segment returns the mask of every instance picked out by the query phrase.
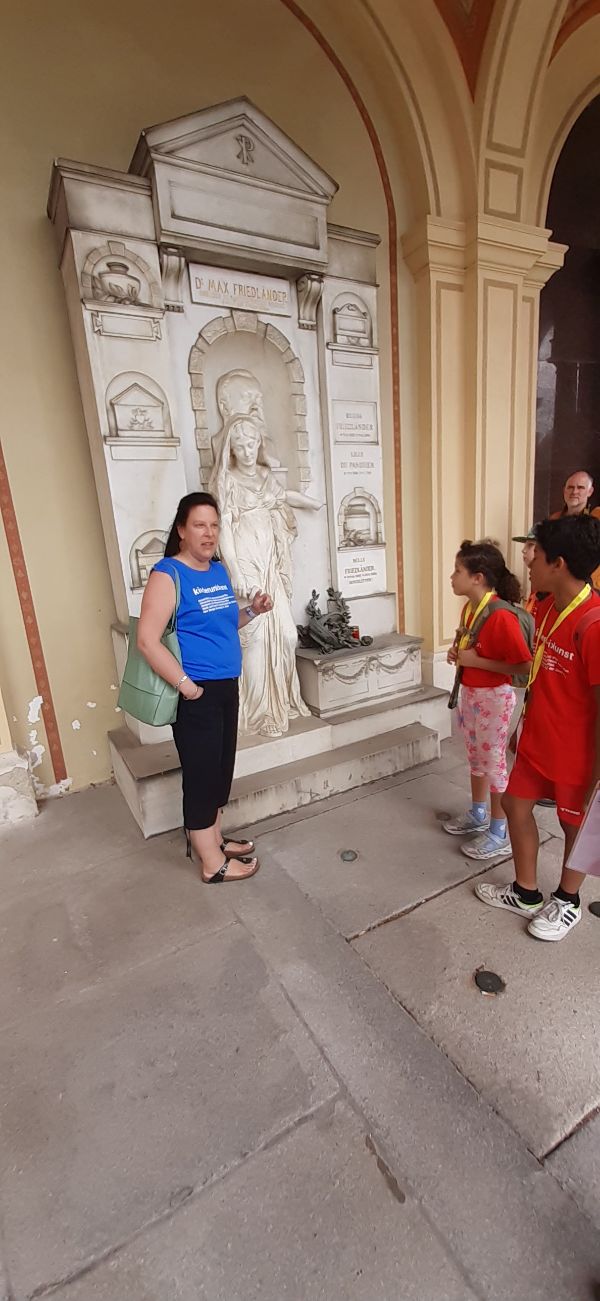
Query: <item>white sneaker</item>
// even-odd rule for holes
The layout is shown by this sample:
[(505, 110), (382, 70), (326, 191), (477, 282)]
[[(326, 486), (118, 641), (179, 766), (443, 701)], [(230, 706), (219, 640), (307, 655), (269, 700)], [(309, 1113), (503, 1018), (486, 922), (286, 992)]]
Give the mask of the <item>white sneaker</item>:
[(537, 914), (544, 908), (544, 900), (535, 903), (525, 903), (515, 891), (512, 882), (502, 885), (486, 882), (479, 882), (474, 888), (474, 892), (481, 901), (493, 907), (502, 908), (528, 915)]
[(511, 843), (507, 835), (502, 839), (494, 835), (488, 830), (467, 844), (460, 847), (463, 854), (472, 859), (479, 861), (494, 860), (498, 861), (512, 855)]
[(551, 895), (550, 900), (532, 921), (527, 928), (528, 932), (537, 939), (548, 941), (561, 941), (575, 925), (581, 920), (582, 908), (569, 902), (562, 901)]
[(460, 815), (443, 823), (443, 828), (448, 834), (455, 835), (465, 835), (482, 832), (488, 828), (490, 820), (488, 814), (482, 821), (478, 821), (473, 815), (472, 810), (469, 809), (466, 813)]

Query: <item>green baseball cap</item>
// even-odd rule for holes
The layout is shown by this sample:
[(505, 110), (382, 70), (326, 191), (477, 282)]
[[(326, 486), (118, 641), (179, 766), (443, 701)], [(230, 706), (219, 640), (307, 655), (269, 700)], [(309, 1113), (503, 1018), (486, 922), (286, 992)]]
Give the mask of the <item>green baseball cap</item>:
[(536, 526), (532, 526), (526, 535), (514, 536), (512, 539), (513, 541), (523, 543), (536, 540)]

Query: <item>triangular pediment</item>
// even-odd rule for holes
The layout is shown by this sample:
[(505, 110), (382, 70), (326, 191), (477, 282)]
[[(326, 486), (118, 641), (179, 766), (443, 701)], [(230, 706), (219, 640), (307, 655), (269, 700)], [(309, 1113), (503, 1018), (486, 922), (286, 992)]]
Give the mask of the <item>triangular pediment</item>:
[(158, 407), (162, 408), (162, 402), (147, 390), (143, 388), (137, 383), (133, 383), (124, 389), (121, 393), (116, 395), (112, 400), (113, 404), (117, 404), (136, 407), (141, 406), (150, 407)]
[(188, 166), (193, 170), (223, 177), (235, 177), (328, 203), (338, 188), (336, 183), (274, 123), (248, 100), (242, 97), (145, 130), (140, 137), (129, 170), (137, 175), (148, 175), (153, 165), (161, 159)]

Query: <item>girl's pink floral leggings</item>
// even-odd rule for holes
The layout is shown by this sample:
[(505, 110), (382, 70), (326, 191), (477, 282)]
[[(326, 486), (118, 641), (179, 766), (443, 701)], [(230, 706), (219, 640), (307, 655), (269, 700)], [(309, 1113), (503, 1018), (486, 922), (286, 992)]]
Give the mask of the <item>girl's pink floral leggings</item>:
[(508, 775), (506, 754), (509, 728), (516, 698), (512, 687), (506, 683), (495, 687), (461, 687), (458, 709), (458, 720), (464, 736), (470, 770), (473, 776), (488, 778), (492, 793), (504, 793), (508, 783)]

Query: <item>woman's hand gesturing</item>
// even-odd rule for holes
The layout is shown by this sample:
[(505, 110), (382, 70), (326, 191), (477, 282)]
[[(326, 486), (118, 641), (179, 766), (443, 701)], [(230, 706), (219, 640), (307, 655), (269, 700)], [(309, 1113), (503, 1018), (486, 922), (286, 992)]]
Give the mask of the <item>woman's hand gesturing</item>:
[(254, 594), (250, 607), (254, 614), (258, 615), (268, 613), (273, 607), (273, 602), (271, 597), (266, 593), (259, 591)]

